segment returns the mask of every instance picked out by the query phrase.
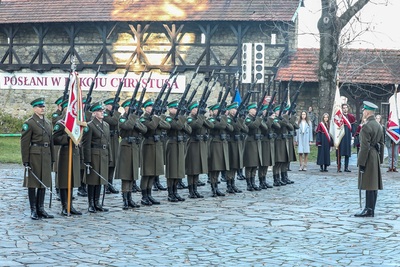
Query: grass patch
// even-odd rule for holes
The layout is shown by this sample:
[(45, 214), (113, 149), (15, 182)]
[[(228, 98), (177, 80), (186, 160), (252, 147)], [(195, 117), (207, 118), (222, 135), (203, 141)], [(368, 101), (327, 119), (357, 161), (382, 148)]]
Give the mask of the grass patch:
[(19, 164), (22, 163), (20, 145), (20, 137), (0, 137), (0, 162), (3, 163), (15, 163)]

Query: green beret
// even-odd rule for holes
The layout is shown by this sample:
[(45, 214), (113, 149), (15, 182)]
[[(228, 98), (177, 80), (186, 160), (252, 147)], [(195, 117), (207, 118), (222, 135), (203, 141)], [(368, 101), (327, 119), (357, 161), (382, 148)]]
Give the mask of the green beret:
[(65, 100), (60, 103), (60, 104), (62, 108), (63, 109), (67, 107), (68, 105), (68, 101), (69, 103), (68, 99)]
[(112, 105), (114, 101), (114, 98), (110, 98), (108, 99), (103, 102), (105, 106), (106, 105)]
[(174, 108), (178, 107), (179, 103), (179, 101), (178, 100), (174, 100), (170, 102), (169, 102), (167, 106), (169, 108)]
[(268, 104), (264, 105), (263, 105), (261, 109), (261, 111), (268, 109)]
[(195, 101), (191, 103), (188, 107), (189, 110), (191, 110), (198, 107), (199, 106), (199, 102), (197, 101)]
[(101, 102), (95, 102), (97, 103), (93, 103), (90, 108), (90, 111), (93, 112), (101, 110), (103, 110), (103, 106)]
[(232, 103), (229, 105), (228, 105), (226, 109), (229, 110), (233, 109), (237, 109), (239, 105), (238, 102), (234, 102)]
[(363, 101), (363, 109), (368, 110), (374, 110), (378, 109), (378, 106), (376, 105), (371, 102), (367, 101)]
[(120, 105), (124, 108), (130, 105), (131, 101), (130, 99), (126, 100)]
[(31, 107), (41, 106), (45, 106), (45, 98), (43, 97), (39, 97), (41, 98), (38, 98), (34, 100), (30, 103), (33, 106)]
[(249, 105), (248, 103), (247, 110), (248, 110), (257, 108), (257, 104), (255, 103), (250, 103)]
[(60, 105), (61, 104), (63, 100), (63, 96), (59, 97), (54, 103), (57, 105)]
[(276, 106), (274, 109), (274, 113), (275, 112), (280, 110), (280, 106)]
[(214, 111), (212, 110), (216, 110), (220, 107), (219, 103), (217, 103), (208, 107), (210, 109), (208, 110)]
[(149, 106), (153, 106), (154, 102), (154, 100), (150, 98), (151, 99), (147, 99), (143, 104), (143, 108), (145, 108)]

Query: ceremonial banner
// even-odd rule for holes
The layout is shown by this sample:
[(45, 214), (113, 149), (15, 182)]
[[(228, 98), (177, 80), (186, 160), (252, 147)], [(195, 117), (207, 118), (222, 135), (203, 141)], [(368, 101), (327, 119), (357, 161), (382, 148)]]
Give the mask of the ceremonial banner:
[(65, 122), (65, 130), (75, 145), (78, 145), (82, 137), (84, 126), (85, 128), (86, 124), (84, 117), (84, 112), (82, 100), (82, 92), (80, 87), (78, 74), (74, 70), (71, 75), (69, 86), (69, 98), (66, 115)]
[(390, 111), (387, 124), (386, 130), (386, 134), (393, 140), (396, 145), (400, 142), (400, 132), (399, 117), (399, 113), (400, 109), (398, 99), (400, 95), (399, 96), (400, 93), (395, 93), (394, 95), (389, 98), (389, 107)]
[(333, 106), (331, 119), (329, 132), (332, 138), (335, 147), (337, 150), (343, 137), (345, 133), (343, 117), (343, 114), (341, 106), (341, 100), (339, 87), (337, 85), (336, 90), (335, 97)]

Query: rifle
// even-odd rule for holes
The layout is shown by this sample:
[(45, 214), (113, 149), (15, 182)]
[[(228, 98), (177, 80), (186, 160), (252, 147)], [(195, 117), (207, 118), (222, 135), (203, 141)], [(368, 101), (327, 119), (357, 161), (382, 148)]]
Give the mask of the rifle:
[(278, 117), (281, 117), (283, 111), (286, 107), (287, 105), (287, 101), (289, 90), (293, 77), (293, 75), (292, 75), (290, 80), (289, 81), (288, 85), (284, 93), (283, 98), (281, 103)]
[[(135, 113), (140, 116), (141, 114), (142, 112), (143, 114), (142, 108), (143, 100), (147, 87), (149, 83), (150, 82), (147, 82), (145, 86), (142, 89), (142, 90), (139, 100), (137, 101), (137, 105), (135, 105), (136, 108)], [(148, 78), (148, 81), (151, 79), (152, 73), (153, 72), (151, 72)]]
[(301, 89), (304, 83), (305, 79), (304, 78), (297, 90), (294, 96), (293, 95), (293, 100), (291, 100), (291, 105), (289, 109), (288, 113), (289, 117), (291, 114), (294, 114), (296, 106), (297, 106), (297, 99), (300, 93), (300, 89)]
[(266, 96), (267, 96), (267, 94), (273, 82), (273, 77), (272, 77), (261, 99), (260, 99), (258, 104), (257, 105), (257, 113), (256, 111), (257, 116), (260, 116), (262, 112), (261, 111), (263, 104), (264, 101)]
[[(209, 79), (202, 93), (202, 95), (200, 99), (200, 101), (205, 98), (205, 97), (207, 93), (209, 84), (212, 79), (214, 75), (214, 70), (213, 70)], [(202, 83), (203, 79), (192, 93), (187, 102), (188, 104), (192, 103), (194, 97), (197, 90)], [(188, 115), (190, 114), (190, 110), (186, 110), (186, 115)], [(200, 103), (199, 101), (199, 105), (200, 107)]]
[[(226, 88), (225, 92), (222, 99), (220, 103), (220, 105), (218, 109), (217, 115), (216, 117), (218, 118), (222, 112), (222, 114), (224, 114), (226, 110), (226, 100), (228, 96), (231, 89), (229, 86), (228, 88)], [(225, 87), (226, 83), (224, 82), (223, 88)]]
[(136, 85), (133, 93), (131, 98), (129, 108), (127, 113), (126, 116), (128, 119), (129, 114), (133, 113), (135, 108), (136, 102), (136, 98), (141, 82), (142, 79), (144, 75), (144, 71), (143, 71), (140, 76), (138, 81)]
[(176, 114), (175, 115), (174, 119), (177, 119), (178, 116), (182, 110), (185, 110), (187, 101), (186, 102), (186, 97), (188, 93), (191, 86), (192, 81), (194, 80), (198, 73), (200, 67), (199, 65), (192, 77), (190, 81), (187, 85), (180, 100), (178, 105)]
[(236, 77), (239, 81), (240, 80), (240, 76), (238, 72), (235, 74), (235, 77), (233, 83), (233, 88), (235, 89), (235, 93), (233, 97), (232, 96), (231, 104), (233, 103), (235, 98), (236, 98), (237, 91), (236, 88), (237, 88), (236, 83)]
[(63, 94), (62, 102), (66, 100), (68, 97), (68, 92), (70, 80), (72, 70), (73, 71), (72, 69), (70, 73), (69, 71), (69, 75), (66, 82)]
[(274, 90), (270, 100), (268, 104), (267, 113), (266, 111), (267, 116), (271, 116), (269, 115), (272, 114), (273, 106), (273, 102), (276, 96), (277, 92), (277, 90)]
[(151, 110), (150, 116), (152, 116), (155, 112), (156, 114), (160, 112), (160, 108), (162, 103), (162, 99), (161, 98), (165, 91), (167, 87), (169, 82), (175, 74), (177, 69), (177, 65), (174, 70), (170, 73), (170, 75), (167, 80), (166, 79), (160, 91), (155, 100), (152, 111)]
[(89, 110), (91, 101), (92, 101), (92, 97), (91, 96), (94, 88), (95, 82), (100, 70), (101, 66), (99, 66), (97, 70), (94, 78), (90, 86), (88, 93), (86, 97), (86, 102), (84, 107), (84, 111), (87, 112)]
[(236, 120), (239, 115), (242, 117), (245, 115), (245, 108), (247, 105), (250, 99), (250, 97), (253, 92), (253, 91), (248, 90), (245, 95), (241, 103), (240, 103), (236, 113), (233, 119)]
[(204, 114), (206, 113), (207, 101), (212, 91), (212, 90), (216, 84), (218, 80), (218, 76), (214, 81), (210, 89), (208, 90), (205, 89), (203, 92), (201, 99), (200, 97), (198, 112), (197, 110), (197, 114)]
[[(157, 113), (155, 114), (159, 115), (166, 112), (166, 108), (168, 101), (169, 96), (172, 90), (172, 87), (176, 80), (178, 76), (178, 74), (177, 72), (172, 83), (170, 84), (168, 89), (165, 95), (160, 107), (157, 109)], [(154, 110), (154, 107), (153, 108)]]
[(129, 69), (130, 65), (128, 64), (125, 69), (125, 72), (123, 77), (120, 81), (118, 88), (114, 97), (114, 99), (112, 105), (112, 110), (110, 112), (111, 116), (112, 116), (116, 109), (117, 111), (118, 107), (118, 102), (120, 101), (120, 97), (119, 96), (121, 91), (126, 77), (129, 71)]

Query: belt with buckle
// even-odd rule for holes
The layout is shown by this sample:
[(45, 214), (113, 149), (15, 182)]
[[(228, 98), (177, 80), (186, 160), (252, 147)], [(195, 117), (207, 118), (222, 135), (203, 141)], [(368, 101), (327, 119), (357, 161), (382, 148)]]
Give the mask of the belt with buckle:
[(50, 144), (48, 143), (41, 143), (43, 144), (37, 143), (31, 143), (31, 146), (45, 147), (49, 147)]

